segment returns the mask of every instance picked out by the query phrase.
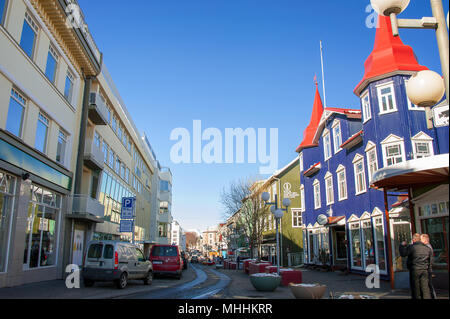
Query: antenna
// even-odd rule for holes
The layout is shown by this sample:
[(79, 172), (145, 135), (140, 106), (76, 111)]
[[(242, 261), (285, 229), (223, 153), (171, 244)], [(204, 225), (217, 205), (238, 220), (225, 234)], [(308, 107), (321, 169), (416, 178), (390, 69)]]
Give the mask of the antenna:
[(320, 47), (321, 59), (322, 75), (323, 87), (324, 105), (325, 109), (327, 106), (326, 97), (325, 82), (324, 71), (323, 54), (323, 45), (321, 40), (320, 42)]

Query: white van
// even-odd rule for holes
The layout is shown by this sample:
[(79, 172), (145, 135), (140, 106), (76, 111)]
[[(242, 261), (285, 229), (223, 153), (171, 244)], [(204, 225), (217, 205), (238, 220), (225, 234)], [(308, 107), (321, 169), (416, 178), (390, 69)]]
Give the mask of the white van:
[(144, 257), (144, 255), (139, 248), (130, 243), (115, 241), (91, 241), (88, 245), (84, 257), (82, 275), (85, 287), (92, 287), (96, 281), (104, 282), (105, 281), (114, 281), (120, 290), (126, 287), (128, 280), (142, 279), (145, 285), (151, 284), (153, 279), (153, 270), (152, 263)]

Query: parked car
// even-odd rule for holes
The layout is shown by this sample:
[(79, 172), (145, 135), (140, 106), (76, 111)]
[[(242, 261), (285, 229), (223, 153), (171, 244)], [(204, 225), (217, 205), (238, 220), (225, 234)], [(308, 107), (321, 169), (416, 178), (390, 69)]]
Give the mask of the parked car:
[(188, 264), (186, 254), (183, 250), (181, 253), (181, 255), (183, 262), (183, 270), (186, 270), (188, 268)]
[(141, 250), (134, 245), (130, 243), (115, 241), (92, 241), (88, 243), (84, 258), (82, 272), (83, 283), (87, 287), (91, 287), (97, 282), (113, 281), (119, 289), (123, 289), (127, 286), (128, 280), (142, 279), (145, 285), (151, 284), (153, 279), (153, 270), (152, 263), (145, 258)]
[(152, 262), (154, 274), (163, 275), (174, 275), (177, 279), (181, 279), (182, 275), (183, 265), (183, 260), (178, 246), (174, 245), (158, 245), (153, 246), (151, 250), (149, 259)]
[(191, 255), (190, 262), (193, 263), (198, 263), (199, 261), (199, 259), (197, 255), (193, 255), (192, 257)]

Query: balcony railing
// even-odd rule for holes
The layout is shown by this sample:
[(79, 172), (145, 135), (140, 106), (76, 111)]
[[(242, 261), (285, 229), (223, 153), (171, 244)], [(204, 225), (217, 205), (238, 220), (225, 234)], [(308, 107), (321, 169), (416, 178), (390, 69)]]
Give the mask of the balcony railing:
[(73, 195), (72, 213), (77, 214), (87, 214), (92, 215), (99, 218), (103, 218), (104, 214), (104, 206), (98, 200), (94, 199), (87, 195)]
[(108, 123), (108, 111), (105, 103), (102, 99), (99, 94), (95, 92), (91, 92), (90, 94), (89, 103), (89, 112), (88, 116), (91, 121), (96, 125), (107, 125)]
[(84, 164), (93, 170), (103, 170), (104, 166), (104, 154), (102, 149), (96, 145), (92, 139), (87, 139), (86, 142), (85, 146), (84, 159)]

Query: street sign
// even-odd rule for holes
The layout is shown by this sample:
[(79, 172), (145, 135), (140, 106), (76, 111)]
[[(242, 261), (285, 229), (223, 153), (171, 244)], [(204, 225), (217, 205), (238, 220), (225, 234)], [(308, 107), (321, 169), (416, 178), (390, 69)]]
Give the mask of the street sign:
[(317, 218), (317, 223), (322, 226), (326, 225), (328, 222), (328, 217), (326, 215), (322, 214), (320, 214)]
[(449, 126), (449, 106), (447, 103), (446, 105), (442, 105), (434, 107), (432, 110), (433, 111), (434, 123), (436, 127), (440, 127)]
[(133, 219), (134, 217), (135, 198), (133, 197), (123, 197), (122, 199), (121, 218), (122, 219)]
[(133, 232), (133, 227), (134, 221), (132, 220), (121, 220), (120, 223), (120, 232), (131, 233)]

